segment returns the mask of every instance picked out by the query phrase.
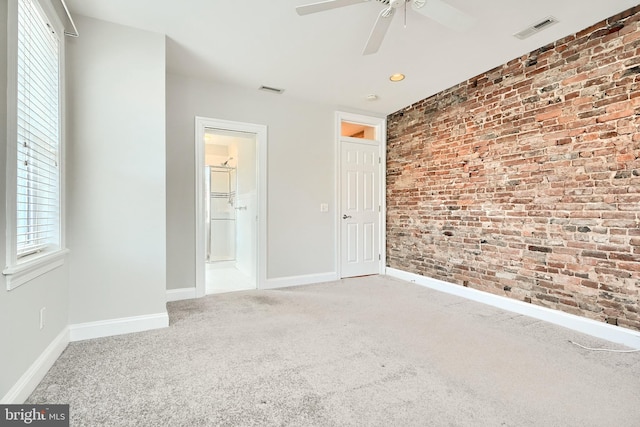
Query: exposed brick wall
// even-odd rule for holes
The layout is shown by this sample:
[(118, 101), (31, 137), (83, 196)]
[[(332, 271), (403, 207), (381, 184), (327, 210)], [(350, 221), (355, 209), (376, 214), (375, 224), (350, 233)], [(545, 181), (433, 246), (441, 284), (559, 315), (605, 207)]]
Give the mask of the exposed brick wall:
[(387, 193), (387, 263), (391, 267), (640, 330), (639, 299), (640, 279), (640, 8), (636, 8), (540, 49), (388, 116)]

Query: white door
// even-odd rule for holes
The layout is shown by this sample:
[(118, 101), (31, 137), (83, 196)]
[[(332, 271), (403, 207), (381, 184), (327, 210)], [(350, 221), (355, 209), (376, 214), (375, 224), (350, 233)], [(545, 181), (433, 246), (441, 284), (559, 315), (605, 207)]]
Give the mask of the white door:
[(349, 142), (342, 140), (341, 145), (341, 210), (340, 214), (341, 228), (341, 277), (351, 277), (365, 275), (378, 274), (380, 259), (380, 162), (379, 143)]

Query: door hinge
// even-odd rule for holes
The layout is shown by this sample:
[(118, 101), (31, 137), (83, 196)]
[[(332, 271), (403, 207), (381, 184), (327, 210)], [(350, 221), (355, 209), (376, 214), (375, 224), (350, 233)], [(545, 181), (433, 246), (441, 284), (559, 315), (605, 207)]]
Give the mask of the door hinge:
[(380, 253), (378, 257), (379, 261), (381, 260), (381, 255)]
[(379, 164), (381, 164), (381, 157), (379, 157)]

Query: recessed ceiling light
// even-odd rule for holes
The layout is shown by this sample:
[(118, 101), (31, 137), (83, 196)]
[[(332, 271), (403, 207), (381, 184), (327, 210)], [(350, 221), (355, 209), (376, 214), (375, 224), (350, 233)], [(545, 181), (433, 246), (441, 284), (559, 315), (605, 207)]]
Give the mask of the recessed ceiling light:
[(392, 75), (391, 75), (389, 79), (393, 82), (397, 82), (401, 81), (405, 79), (405, 75), (401, 73), (397, 73)]

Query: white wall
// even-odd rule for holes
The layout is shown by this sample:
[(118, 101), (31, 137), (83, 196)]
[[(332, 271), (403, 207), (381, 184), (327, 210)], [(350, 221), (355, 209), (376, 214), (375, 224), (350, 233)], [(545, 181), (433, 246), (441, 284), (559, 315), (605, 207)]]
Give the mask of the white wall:
[[(4, 275), (0, 275), (0, 400), (5, 396), (18, 380), (36, 360), (52, 341), (66, 328), (68, 320), (68, 263), (63, 266), (33, 280), (11, 291), (7, 291)], [(5, 172), (7, 141), (6, 135), (7, 103), (6, 95), (7, 73), (7, 1), (0, 1), (0, 166), (0, 239), (0, 269), (4, 268), (5, 262), (6, 221), (5, 214), (5, 195), (6, 179)], [(46, 306), (45, 325), (43, 329), (39, 329), (39, 310)]]
[[(194, 117), (199, 116), (264, 125), (268, 126), (268, 245), (267, 278), (275, 278), (335, 272), (335, 229), (334, 116), (335, 107), (290, 99), (287, 95), (276, 95), (255, 90), (237, 88), (169, 74), (167, 80), (167, 281), (169, 289), (195, 287), (195, 246)], [(330, 203), (330, 213), (320, 213), (320, 203)]]
[(236, 240), (237, 244), (236, 255), (236, 268), (255, 281), (257, 275), (255, 262), (257, 251), (256, 242), (257, 230), (255, 218), (258, 214), (257, 184), (256, 167), (257, 162), (256, 143), (256, 136), (247, 137), (238, 137), (232, 147), (236, 158), (238, 182), (236, 206), (244, 208), (236, 210)]
[(67, 220), (68, 226), (67, 243), (70, 250), (70, 323), (74, 324), (166, 312), (165, 125), (165, 36), (79, 16), (76, 21), (81, 37), (69, 41), (67, 59), (69, 112), (71, 119), (68, 127)]

